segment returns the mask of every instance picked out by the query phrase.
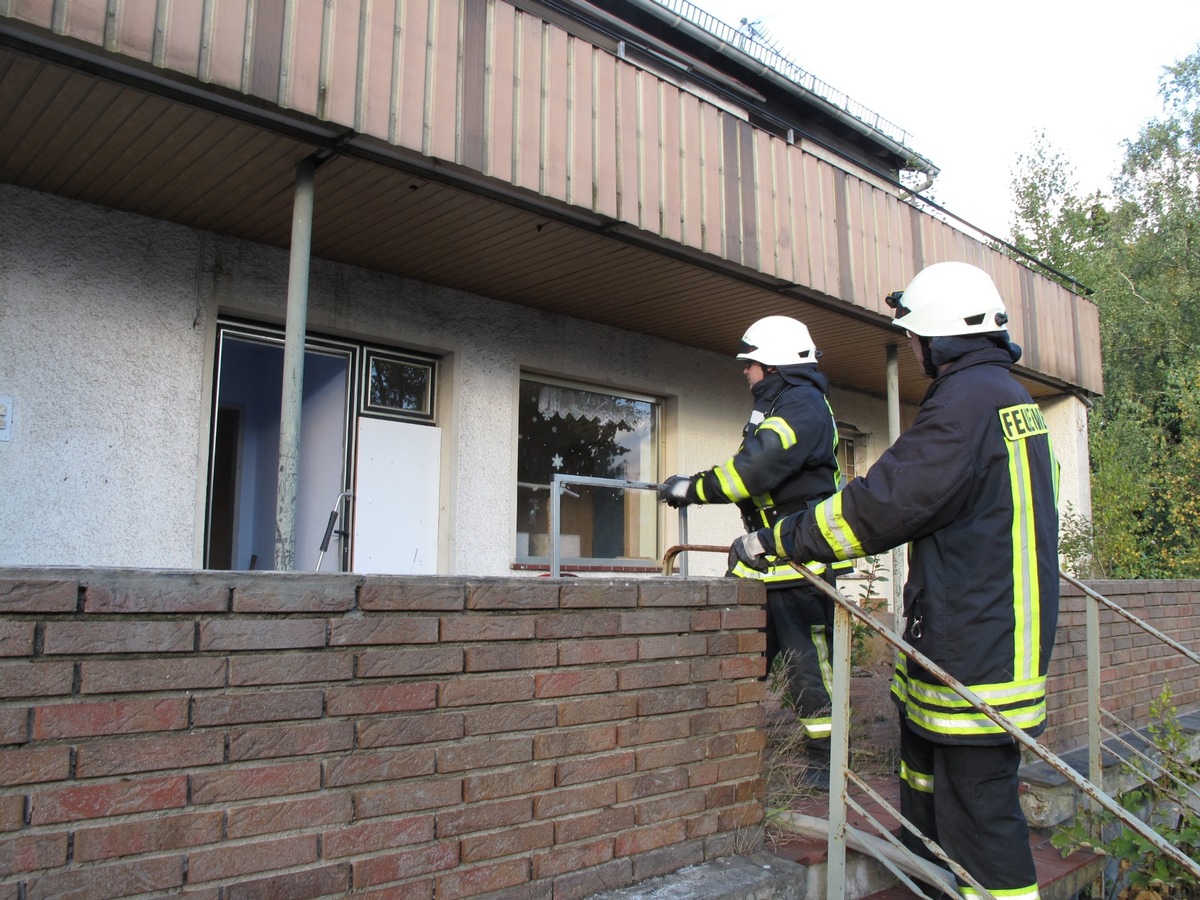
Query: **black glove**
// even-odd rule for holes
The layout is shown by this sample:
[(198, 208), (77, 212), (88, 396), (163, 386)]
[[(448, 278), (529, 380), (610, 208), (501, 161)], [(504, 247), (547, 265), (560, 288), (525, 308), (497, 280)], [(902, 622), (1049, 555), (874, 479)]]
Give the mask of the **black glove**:
[(767, 572), (770, 565), (766, 555), (774, 549), (766, 547), (761, 536), (762, 532), (756, 531), (741, 536), (735, 540), (731, 546), (728, 559), (728, 568), (732, 573), (738, 563), (759, 572)]
[(673, 508), (677, 508), (695, 503), (698, 499), (695, 493), (693, 479), (687, 476), (679, 475), (672, 475), (659, 487), (657, 496), (659, 500), (665, 502)]

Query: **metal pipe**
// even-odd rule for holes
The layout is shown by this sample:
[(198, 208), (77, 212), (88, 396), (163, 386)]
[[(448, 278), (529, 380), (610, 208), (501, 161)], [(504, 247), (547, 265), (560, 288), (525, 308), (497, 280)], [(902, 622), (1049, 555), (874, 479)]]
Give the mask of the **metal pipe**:
[(846, 810), (846, 772), (849, 760), (850, 702), (850, 685), (851, 618), (849, 612), (838, 604), (834, 609), (834, 627), (832, 652), (833, 678), (831, 697), (830, 797), (828, 834), (829, 846), (827, 857), (827, 897), (836, 898), (845, 896), (847, 823)]
[[(688, 544), (688, 526), (687, 505), (682, 505), (678, 511), (678, 530), (679, 544), (686, 548)], [(680, 561), (680, 574), (684, 577), (688, 577), (688, 556), (682, 555)]]
[(309, 157), (296, 165), (285, 335), (280, 427), (275, 547), (275, 570), (292, 571), (295, 567), (295, 541), (296, 501), (299, 467), (301, 414), (304, 374), (304, 363), (315, 183), (316, 159)]
[[(886, 348), (886, 387), (889, 445), (894, 444), (901, 434), (900, 385), (899, 375), (898, 346), (890, 343)], [(903, 631), (904, 613), (903, 593), (906, 576), (905, 572), (907, 545), (901, 545), (891, 549), (892, 571), (892, 605), (894, 625), (897, 631)]]
[(1165, 634), (1127, 611), (1120, 606), (1073, 577), (1064, 573), (1060, 573), (1061, 579), (1081, 590), (1084, 594), (1116, 613), (1184, 656), (1194, 663), (1200, 664), (1200, 655)]

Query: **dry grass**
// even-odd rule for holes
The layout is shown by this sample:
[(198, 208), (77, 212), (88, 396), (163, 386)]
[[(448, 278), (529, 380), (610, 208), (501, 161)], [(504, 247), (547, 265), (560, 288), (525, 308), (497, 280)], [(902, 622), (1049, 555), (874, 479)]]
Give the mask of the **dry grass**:
[[(897, 773), (899, 760), (899, 737), (896, 711), (889, 694), (894, 658), (890, 645), (877, 636), (868, 636), (859, 656), (860, 665), (856, 666), (851, 687), (851, 770), (861, 776), (891, 775)], [(766, 702), (767, 724), (767, 741), (764, 753), (764, 803), (766, 811), (765, 838), (769, 845), (775, 845), (789, 836), (773, 821), (776, 813), (797, 808), (827, 791), (814, 785), (809, 780), (810, 761), (806, 751), (806, 740), (784, 700), (782, 666), (777, 664), (772, 673)]]

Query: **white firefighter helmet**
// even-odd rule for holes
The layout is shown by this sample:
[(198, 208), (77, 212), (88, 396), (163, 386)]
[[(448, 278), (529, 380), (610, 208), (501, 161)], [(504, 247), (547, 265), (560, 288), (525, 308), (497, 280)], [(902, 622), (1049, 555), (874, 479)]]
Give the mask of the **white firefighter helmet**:
[(747, 329), (741, 340), (741, 349), (736, 358), (771, 367), (775, 367), (807, 363), (815, 363), (819, 355), (807, 328), (801, 321), (785, 316), (768, 316), (757, 321)]
[(887, 304), (897, 311), (893, 322), (896, 326), (918, 336), (927, 337), (979, 334), (1004, 330), (1008, 319), (1004, 303), (991, 277), (983, 270), (973, 265), (961, 262), (943, 262), (928, 266), (917, 274), (903, 291), (888, 295)]

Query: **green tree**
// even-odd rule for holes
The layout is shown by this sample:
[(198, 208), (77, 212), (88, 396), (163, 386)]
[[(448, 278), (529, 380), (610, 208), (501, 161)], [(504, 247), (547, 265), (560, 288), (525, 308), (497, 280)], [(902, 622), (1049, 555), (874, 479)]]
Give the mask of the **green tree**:
[(1110, 577), (1195, 577), (1200, 574), (1200, 512), (1195, 485), (1200, 482), (1200, 176), (1200, 46), (1195, 53), (1165, 70), (1160, 85), (1164, 115), (1148, 122), (1125, 146), (1125, 158), (1110, 193), (1079, 194), (1069, 162), (1040, 136), (1029, 154), (1020, 157), (1013, 187), (1016, 212), (1013, 244), (1093, 288), (1100, 315), (1105, 391), (1089, 417), (1093, 511), (1091, 527), (1095, 568)]

